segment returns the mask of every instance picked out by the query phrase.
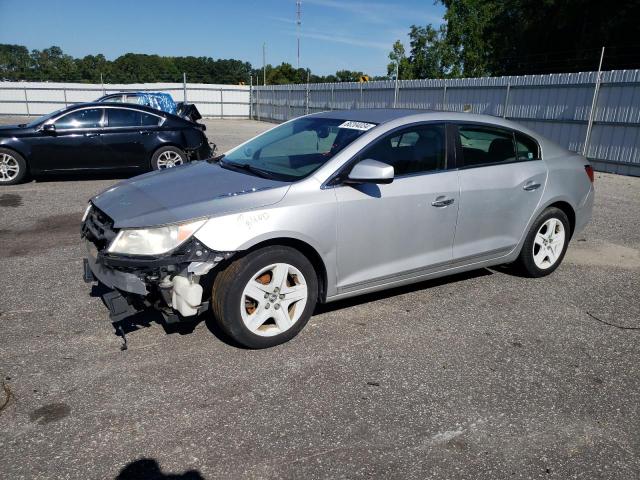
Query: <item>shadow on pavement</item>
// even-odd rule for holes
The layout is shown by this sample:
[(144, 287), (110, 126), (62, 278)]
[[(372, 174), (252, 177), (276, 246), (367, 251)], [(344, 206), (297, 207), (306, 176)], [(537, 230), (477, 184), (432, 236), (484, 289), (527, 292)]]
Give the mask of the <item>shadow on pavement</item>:
[[(186, 335), (191, 334), (200, 323), (204, 322), (207, 328), (217, 339), (230, 346), (243, 349), (248, 348), (239, 344), (232, 339), (223, 331), (215, 320), (210, 310), (203, 313), (192, 320), (187, 319), (177, 323), (167, 323), (159, 311), (149, 308), (137, 313), (119, 322), (125, 334), (134, 332), (141, 328), (147, 328), (154, 322), (160, 324), (168, 335), (173, 334)], [(313, 315), (321, 314), (352, 307), (379, 300), (439, 286), (491, 275), (494, 273), (488, 269), (484, 268), (409, 285), (357, 296), (352, 298), (337, 301), (327, 304), (318, 304)], [(91, 296), (100, 297), (110, 290), (101, 284), (93, 285)], [(114, 335), (121, 336), (121, 332), (114, 326)], [(108, 314), (105, 307), (105, 318)]]
[(325, 304), (318, 304), (314, 313), (314, 315), (325, 313), (352, 307), (371, 302), (430, 288), (491, 275), (494, 273), (486, 268), (479, 269), (421, 282), (362, 295)]
[(158, 463), (155, 459), (145, 458), (141, 458), (126, 465), (115, 478), (115, 480), (205, 480), (203, 476), (196, 470), (189, 470), (181, 474), (166, 474), (162, 472)]
[(135, 170), (137, 171), (125, 172), (107, 172), (103, 171), (99, 172), (72, 172), (56, 173), (38, 174), (33, 176), (32, 178), (35, 183), (46, 183), (64, 181), (102, 180), (113, 180), (115, 181), (130, 178), (146, 172), (143, 170)]

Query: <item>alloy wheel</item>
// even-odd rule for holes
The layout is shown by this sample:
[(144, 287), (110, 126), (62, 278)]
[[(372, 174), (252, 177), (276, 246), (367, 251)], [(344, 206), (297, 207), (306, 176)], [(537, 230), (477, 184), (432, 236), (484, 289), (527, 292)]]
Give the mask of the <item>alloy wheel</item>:
[(566, 234), (563, 223), (558, 219), (552, 217), (543, 223), (538, 230), (535, 237), (533, 247), (533, 257), (535, 265), (539, 268), (543, 270), (547, 269), (553, 266), (561, 255), (564, 247)]
[(19, 173), (20, 167), (17, 160), (11, 155), (6, 153), (0, 153), (0, 182), (8, 182), (13, 180), (17, 177)]
[(272, 336), (280, 334), (290, 329), (300, 318), (304, 311), (308, 296), (307, 282), (299, 269), (287, 263), (277, 263), (268, 266), (253, 275), (243, 290), (240, 306), (242, 320), (247, 328), (253, 333), (260, 336)]
[(159, 155), (157, 159), (157, 165), (158, 169), (163, 169), (170, 168), (184, 164), (183, 159), (176, 151), (167, 150)]

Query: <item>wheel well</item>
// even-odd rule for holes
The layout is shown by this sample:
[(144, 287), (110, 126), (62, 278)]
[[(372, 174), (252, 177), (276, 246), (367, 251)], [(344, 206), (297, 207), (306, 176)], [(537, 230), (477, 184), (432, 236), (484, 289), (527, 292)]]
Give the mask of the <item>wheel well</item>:
[(326, 268), (319, 253), (309, 244), (300, 240), (289, 238), (275, 238), (259, 243), (250, 248), (248, 251), (253, 251), (257, 249), (275, 245), (282, 246), (287, 246), (295, 249), (302, 253), (311, 263), (317, 275), (319, 288), (318, 297), (318, 301), (323, 304), (326, 298), (327, 284), (327, 275)]
[(576, 217), (575, 212), (573, 208), (569, 203), (563, 201), (559, 201), (547, 206), (549, 207), (553, 207), (557, 208), (561, 210), (566, 214), (570, 224), (570, 236), (572, 235), (575, 228)]
[(29, 162), (24, 154), (18, 150), (10, 146), (0, 145), (0, 149), (8, 150), (17, 154), (20, 155), (25, 162), (27, 168), (27, 172), (30, 172), (30, 166)]

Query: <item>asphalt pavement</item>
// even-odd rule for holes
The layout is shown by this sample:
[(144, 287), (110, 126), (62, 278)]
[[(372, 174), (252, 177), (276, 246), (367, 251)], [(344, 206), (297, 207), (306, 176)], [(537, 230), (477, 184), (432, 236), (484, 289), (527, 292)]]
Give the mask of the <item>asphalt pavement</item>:
[[(128, 335), (129, 350), (123, 351), (99, 296), (81, 278), (83, 252), (79, 236), (80, 219), (88, 199), (118, 179), (97, 177), (45, 178), (22, 185), (0, 188), (0, 407), (0, 479), (267, 478), (402, 478), (475, 479), (530, 478), (631, 479), (640, 477), (640, 179), (596, 173), (596, 200), (593, 223), (572, 241), (565, 261), (551, 277), (524, 279), (498, 269), (485, 269), (319, 307), (305, 329), (291, 343), (255, 352), (229, 345), (204, 314), (200, 321), (177, 328), (162, 325), (153, 314), (140, 318), (140, 327)], [(207, 133), (222, 151), (273, 125), (255, 121), (207, 121)]]

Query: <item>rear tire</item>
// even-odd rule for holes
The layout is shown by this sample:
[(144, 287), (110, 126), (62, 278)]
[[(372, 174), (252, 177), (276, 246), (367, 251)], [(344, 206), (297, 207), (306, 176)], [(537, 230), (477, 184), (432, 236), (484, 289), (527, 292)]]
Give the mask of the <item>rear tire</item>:
[(213, 284), (211, 302), (214, 318), (223, 331), (238, 343), (246, 347), (255, 349), (268, 348), (288, 341), (297, 335), (307, 323), (313, 312), (317, 301), (318, 287), (317, 275), (310, 261), (301, 253), (293, 248), (282, 246), (271, 246), (251, 252), (233, 262), (216, 276)]
[(514, 265), (520, 273), (526, 276), (537, 278), (551, 274), (561, 264), (567, 249), (571, 234), (570, 223), (565, 213), (558, 208), (550, 207), (543, 211), (530, 228), (519, 256)]
[(187, 163), (188, 157), (184, 151), (174, 146), (165, 146), (167, 147), (162, 147), (155, 151), (152, 157), (151, 166), (153, 170), (158, 170), (175, 167)]
[(13, 185), (21, 183), (27, 179), (28, 173), (28, 169), (27, 164), (23, 157), (15, 151), (3, 148), (0, 148), (0, 185)]

